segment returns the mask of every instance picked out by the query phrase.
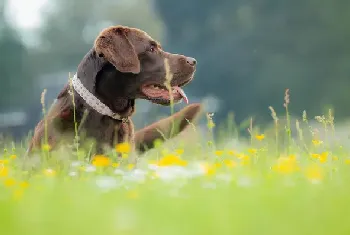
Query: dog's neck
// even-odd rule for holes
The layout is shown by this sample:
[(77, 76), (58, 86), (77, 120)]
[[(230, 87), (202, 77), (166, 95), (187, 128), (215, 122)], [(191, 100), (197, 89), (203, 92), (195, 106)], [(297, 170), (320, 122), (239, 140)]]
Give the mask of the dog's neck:
[(121, 97), (110, 99), (103, 97), (98, 94), (96, 89), (97, 77), (100, 74), (98, 73), (103, 71), (103, 67), (107, 66), (110, 63), (103, 58), (98, 56), (95, 50), (92, 48), (84, 57), (78, 67), (77, 72), (77, 76), (86, 89), (93, 95), (99, 99), (103, 103), (109, 107), (112, 111), (117, 113), (123, 117), (127, 117), (131, 116), (134, 111), (135, 101), (134, 99), (130, 99)]
[(105, 59), (98, 56), (93, 48), (92, 48), (83, 58), (79, 65), (78, 66), (77, 71), (77, 75), (81, 81), (84, 86), (93, 94), (95, 94), (95, 87), (97, 74), (101, 71), (104, 66), (108, 64), (109, 63)]

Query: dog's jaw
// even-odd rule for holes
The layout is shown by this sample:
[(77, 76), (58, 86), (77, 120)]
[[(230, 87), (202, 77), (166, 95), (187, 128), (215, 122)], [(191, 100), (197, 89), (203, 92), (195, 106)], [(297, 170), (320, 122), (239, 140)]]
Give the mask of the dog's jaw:
[(172, 103), (177, 104), (183, 101), (187, 104), (190, 102), (183, 88), (193, 80), (194, 74), (194, 70), (193, 73), (184, 75), (177, 75), (175, 80), (174, 78), (170, 83), (170, 87), (167, 83), (162, 84), (155, 82), (147, 82), (141, 86), (140, 90), (141, 94), (141, 98), (146, 99), (154, 103), (166, 106), (168, 106)]

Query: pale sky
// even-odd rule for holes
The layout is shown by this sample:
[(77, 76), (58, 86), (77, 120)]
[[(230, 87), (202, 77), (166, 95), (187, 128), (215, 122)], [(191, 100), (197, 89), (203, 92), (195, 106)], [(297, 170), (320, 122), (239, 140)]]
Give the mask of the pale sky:
[(45, 4), (49, 1), (47, 0), (10, 0), (9, 3), (8, 9), (8, 13), (10, 18), (9, 20), (17, 25), (18, 27), (23, 28), (35, 28), (39, 26), (40, 24), (40, 12), (45, 6)]

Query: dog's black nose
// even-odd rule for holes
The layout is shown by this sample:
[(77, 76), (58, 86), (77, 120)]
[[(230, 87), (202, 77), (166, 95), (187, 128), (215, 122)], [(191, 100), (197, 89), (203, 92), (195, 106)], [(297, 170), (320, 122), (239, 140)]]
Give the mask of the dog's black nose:
[(196, 59), (195, 59), (191, 57), (187, 57), (187, 63), (191, 65), (192, 66), (196, 65), (197, 62)]

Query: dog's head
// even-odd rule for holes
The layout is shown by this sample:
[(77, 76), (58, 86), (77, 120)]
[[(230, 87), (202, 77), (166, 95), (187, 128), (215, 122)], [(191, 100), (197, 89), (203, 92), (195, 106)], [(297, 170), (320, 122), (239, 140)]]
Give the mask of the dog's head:
[(138, 29), (122, 26), (113, 26), (102, 31), (95, 41), (94, 48), (96, 54), (109, 62), (104, 69), (105, 76), (96, 89), (103, 89), (104, 95), (123, 97), (131, 99), (136, 99), (138, 98), (150, 100), (152, 102), (163, 105), (169, 105), (172, 97), (174, 103), (180, 102), (182, 99), (188, 102), (187, 98), (182, 88), (192, 80), (196, 69), (196, 59), (182, 55), (169, 53), (164, 51), (159, 43), (153, 39), (146, 33)]

